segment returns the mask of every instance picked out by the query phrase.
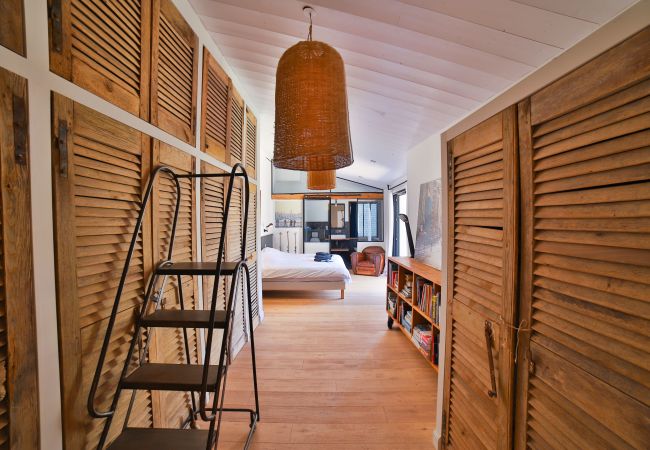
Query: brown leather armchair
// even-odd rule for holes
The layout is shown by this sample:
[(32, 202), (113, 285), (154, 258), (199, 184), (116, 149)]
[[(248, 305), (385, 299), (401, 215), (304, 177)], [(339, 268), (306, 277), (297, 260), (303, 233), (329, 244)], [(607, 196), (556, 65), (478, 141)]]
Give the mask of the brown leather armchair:
[(353, 272), (358, 275), (378, 276), (384, 272), (385, 260), (385, 252), (383, 248), (379, 246), (370, 246), (365, 248), (362, 252), (355, 252), (351, 254), (351, 263)]

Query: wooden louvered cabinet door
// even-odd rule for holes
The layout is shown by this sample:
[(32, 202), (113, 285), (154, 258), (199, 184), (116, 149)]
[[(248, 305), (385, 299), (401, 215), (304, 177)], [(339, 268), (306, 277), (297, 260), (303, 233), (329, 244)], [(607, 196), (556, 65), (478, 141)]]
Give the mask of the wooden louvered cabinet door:
[(254, 179), (256, 178), (257, 150), (257, 121), (252, 111), (247, 106), (246, 111), (245, 140), (245, 153), (244, 157), (246, 170), (249, 177)]
[[(161, 173), (155, 184), (152, 205), (153, 254), (156, 263), (167, 259), (171, 235), (176, 197), (176, 187), (171, 177)], [(197, 248), (195, 228), (196, 219), (194, 179), (179, 179), (181, 187), (181, 201), (172, 257), (173, 261), (196, 261)], [(170, 328), (157, 328), (153, 333), (153, 339), (150, 357), (153, 362), (178, 364), (187, 363), (182, 329)], [(178, 428), (188, 416), (190, 404), (190, 394), (183, 392), (161, 391), (154, 398), (160, 427)], [(153, 167), (164, 165), (170, 167), (178, 174), (194, 173), (194, 157), (160, 141), (154, 141)], [(186, 276), (181, 278), (184, 308), (188, 310), (201, 309), (197, 295), (198, 291), (198, 282), (195, 277)], [(168, 277), (163, 297), (162, 309), (180, 309), (181, 305), (177, 290), (178, 282), (177, 277)], [(197, 364), (200, 355), (198, 334), (196, 329), (187, 329), (190, 363)]]
[(222, 162), (226, 162), (226, 152), (228, 117), (228, 100), (231, 81), (225, 72), (219, 65), (206, 48), (204, 48), (203, 57), (202, 97), (201, 138), (201, 149)]
[(194, 32), (170, 0), (153, 0), (151, 86), (151, 122), (155, 125), (185, 142), (194, 145), (196, 128), (196, 110), (198, 75), (198, 39)]
[(522, 196), (522, 266), (520, 316), (529, 331), (520, 333), (515, 443), (517, 448), (647, 448), (650, 438), (650, 27), (540, 91), (519, 105)]
[(251, 295), (252, 303), (251, 307), (253, 314), (253, 320), (259, 319), (259, 304), (257, 277), (257, 271), (258, 225), (258, 219), (257, 209), (258, 205), (257, 198), (258, 198), (257, 185), (249, 183), (250, 194), (246, 236), (246, 259), (249, 269), (251, 280)]
[[(54, 198), (57, 303), (61, 376), (63, 433), (65, 448), (95, 449), (104, 421), (91, 419), (86, 408), (88, 393), (140, 206), (144, 188), (150, 169), (150, 139), (138, 131), (57, 94), (53, 94), (53, 129), (52, 170)], [(109, 409), (134, 329), (134, 319), (143, 300), (145, 284), (151, 271), (151, 226), (145, 222), (141, 235), (137, 242), (127, 278), (98, 391), (96, 406), (101, 410)], [(143, 427), (152, 426), (152, 401), (150, 392), (138, 391), (129, 425)], [(109, 438), (113, 439), (121, 430), (131, 393), (125, 393), (120, 400)]]
[[(219, 250), (221, 235), (223, 228), (223, 218), (225, 198), (225, 178), (201, 178), (201, 230), (202, 260), (216, 263), (219, 257)], [(203, 301), (204, 309), (210, 309), (212, 300), (215, 278), (205, 276), (203, 280)], [(227, 277), (220, 277), (217, 298), (217, 309), (225, 310), (225, 304), (227, 285)], [(218, 364), (221, 341), (221, 330), (215, 330), (211, 355), (211, 364)], [(222, 170), (203, 161), (201, 165), (201, 173), (223, 173)]]
[(146, 120), (149, 120), (150, 48), (151, 36), (150, 32), (151, 4), (150, 0), (99, 1), (91, 0), (48, 0), (49, 22), (50, 70), (125, 110)]
[(229, 109), (227, 135), (227, 163), (232, 166), (243, 162), (244, 142), (245, 113), (244, 102), (242, 98), (235, 88), (231, 86), (229, 97)]
[[(244, 195), (243, 182), (241, 177), (235, 178), (230, 208), (226, 233), (226, 261), (240, 261), (242, 258), (242, 249), (244, 228), (243, 227)], [(234, 301), (234, 322), (231, 349), (234, 355), (242, 346), (246, 337), (244, 307), (244, 286), (243, 282), (244, 276), (240, 277), (240, 284), (237, 290), (237, 295)], [(229, 278), (228, 288), (230, 288), (230, 283), (233, 278)], [(228, 187), (228, 182), (226, 182), (226, 190)]]
[(516, 109), (511, 107), (455, 138), (449, 144), (449, 244), (448, 295), (444, 403), (445, 442), (448, 448), (509, 448), (511, 444), (513, 373), (513, 328), (517, 266), (517, 186)]
[(0, 68), (0, 331), (0, 427), (0, 449), (39, 449), (39, 441), (38, 398), (38, 381), (36, 349), (36, 330), (33, 280), (29, 157), (27, 80)]
[(25, 14), (23, 0), (4, 0), (0, 2), (0, 16), (2, 19), (2, 26), (0, 26), (0, 45), (1, 45), (23, 56), (26, 56), (25, 33)]

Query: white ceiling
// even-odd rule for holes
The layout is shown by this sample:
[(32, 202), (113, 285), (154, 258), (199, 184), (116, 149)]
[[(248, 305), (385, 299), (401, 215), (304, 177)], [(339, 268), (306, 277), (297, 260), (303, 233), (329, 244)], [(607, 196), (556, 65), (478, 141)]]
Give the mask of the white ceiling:
[(274, 107), (275, 72), (279, 58), (286, 49), (307, 36), (307, 21), (301, 9), (307, 3), (315, 8), (313, 38), (333, 45), (341, 53), (346, 65), (351, 128), (355, 165), (339, 171), (340, 176), (382, 186), (406, 173), (406, 151), (432, 134), (442, 130), (581, 39), (637, 1), (635, 0), (313, 0), (308, 3), (294, 0), (189, 0), (240, 80), (258, 114), (273, 121)]

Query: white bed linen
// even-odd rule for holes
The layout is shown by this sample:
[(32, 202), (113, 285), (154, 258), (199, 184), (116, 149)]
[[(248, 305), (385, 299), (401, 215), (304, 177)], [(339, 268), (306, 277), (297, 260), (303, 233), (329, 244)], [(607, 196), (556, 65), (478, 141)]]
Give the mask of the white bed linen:
[(342, 258), (338, 255), (333, 255), (331, 262), (318, 262), (314, 261), (314, 254), (291, 254), (267, 247), (261, 251), (260, 267), (262, 271), (262, 279), (272, 281), (344, 281), (347, 286), (351, 282), (351, 276)]

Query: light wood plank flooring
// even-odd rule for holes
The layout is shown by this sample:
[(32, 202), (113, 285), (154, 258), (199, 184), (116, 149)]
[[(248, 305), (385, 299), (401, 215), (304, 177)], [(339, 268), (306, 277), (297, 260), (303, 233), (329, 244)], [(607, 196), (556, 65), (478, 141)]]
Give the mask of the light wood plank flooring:
[[(255, 434), (253, 449), (260, 450), (296, 450), (355, 449), (432, 450), (432, 433), (435, 417), (437, 375), (400, 331), (387, 329), (384, 309), (385, 277), (378, 278), (355, 276), (344, 301), (340, 300), (337, 292), (292, 293), (288, 294), (267, 293), (264, 297), (265, 321), (255, 330), (261, 410), (261, 421)], [(228, 376), (226, 402), (228, 406), (252, 404), (252, 383), (248, 345), (235, 359)], [(247, 415), (225, 414), (219, 449), (241, 449), (247, 430)]]

